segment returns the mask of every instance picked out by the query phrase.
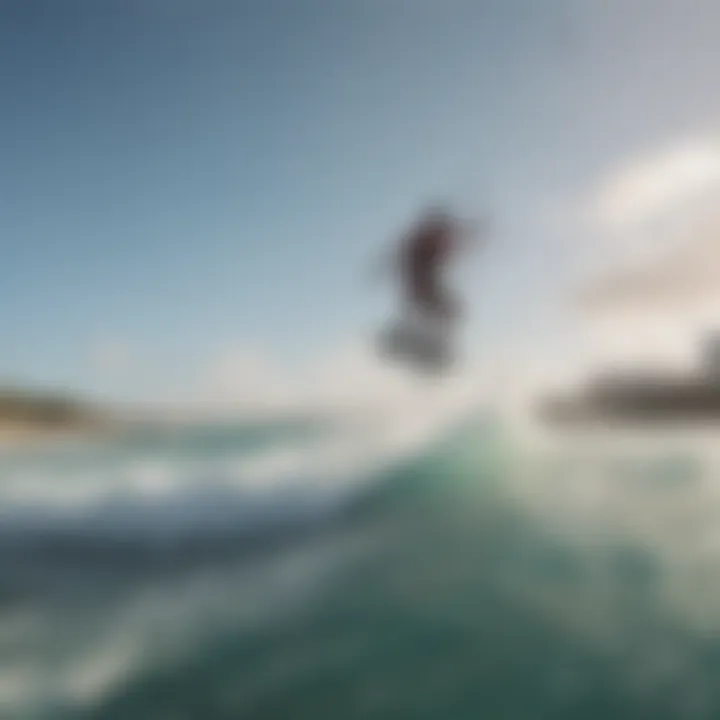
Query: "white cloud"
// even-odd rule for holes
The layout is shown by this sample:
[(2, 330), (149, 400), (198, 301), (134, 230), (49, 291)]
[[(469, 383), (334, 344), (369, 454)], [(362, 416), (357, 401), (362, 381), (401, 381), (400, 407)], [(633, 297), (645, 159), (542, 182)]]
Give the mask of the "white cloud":
[(682, 208), (686, 204), (720, 187), (720, 142), (710, 138), (691, 138), (628, 160), (615, 169), (599, 183), (589, 203), (591, 219), (602, 230), (616, 232), (630, 231), (669, 212)]
[(289, 374), (283, 371), (259, 350), (247, 347), (238, 347), (228, 349), (210, 360), (204, 369), (200, 378), (199, 399), (202, 404), (209, 404), (216, 407), (232, 410), (240, 409), (255, 413), (289, 408), (297, 404), (297, 388), (290, 381)]
[(720, 311), (720, 216), (714, 206), (720, 189), (720, 143), (710, 138), (697, 138), (679, 142), (626, 163), (601, 182), (591, 204), (596, 230), (618, 232), (623, 242), (605, 242), (607, 267), (597, 269), (580, 293), (580, 303), (595, 343), (626, 357), (675, 357), (678, 363), (685, 363), (694, 351), (698, 334), (718, 323)]
[(405, 368), (388, 363), (376, 356), (370, 343), (358, 339), (321, 352), (310, 367), (301, 372), (274, 362), (259, 350), (246, 348), (230, 349), (209, 361), (202, 373), (196, 398), (199, 405), (212, 413), (243, 414), (253, 416), (300, 411), (324, 411), (348, 417), (390, 413), (405, 418), (417, 408), (424, 413), (445, 413), (477, 398), (479, 394), (478, 372), (469, 371), (449, 377), (437, 384), (414, 375)]
[(583, 296), (583, 302), (586, 308), (594, 311), (605, 312), (609, 311), (686, 314), (693, 309), (704, 312), (716, 312), (720, 299), (720, 219), (716, 211), (713, 217), (707, 217), (697, 224), (684, 227), (679, 235), (642, 263), (627, 267), (616, 267), (598, 275), (589, 285)]
[(642, 261), (630, 266), (619, 263), (605, 271), (597, 273), (587, 285), (580, 297), (585, 323), (585, 335), (597, 355), (615, 363), (653, 365), (683, 369), (694, 366), (701, 351), (699, 344), (706, 333), (720, 327), (720, 216), (717, 211), (690, 225), (686, 225), (671, 240)]
[(339, 346), (320, 354), (312, 365), (303, 371), (285, 366), (256, 348), (229, 348), (208, 362), (202, 373), (199, 390), (199, 398), (202, 404), (232, 411), (263, 412), (289, 411), (301, 409), (358, 409), (380, 403), (399, 402), (410, 393), (411, 384), (406, 375), (393, 369), (374, 356), (372, 349), (359, 341)]

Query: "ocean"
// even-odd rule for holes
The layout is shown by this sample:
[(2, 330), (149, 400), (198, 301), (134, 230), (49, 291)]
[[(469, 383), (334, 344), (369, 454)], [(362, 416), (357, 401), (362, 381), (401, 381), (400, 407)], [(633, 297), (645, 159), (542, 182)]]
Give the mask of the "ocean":
[(203, 426), (97, 442), (77, 442), (35, 451), (6, 450), (0, 461), (0, 717), (14, 719), (180, 720), (523, 719), (714, 718), (720, 716), (720, 490), (713, 452), (684, 443), (652, 442), (595, 448), (574, 442), (540, 451), (499, 418), (480, 413), (428, 431), (395, 436), (379, 427), (334, 429), (311, 424)]

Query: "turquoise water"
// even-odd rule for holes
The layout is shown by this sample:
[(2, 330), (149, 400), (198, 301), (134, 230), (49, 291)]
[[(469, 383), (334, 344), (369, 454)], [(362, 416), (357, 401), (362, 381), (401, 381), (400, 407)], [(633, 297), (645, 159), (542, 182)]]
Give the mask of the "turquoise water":
[[(216, 438), (142, 446), (143, 463), (164, 461), (166, 475), (135, 494), (106, 490), (126, 485), (133, 448), (80, 449), (59, 466), (49, 457), (22, 466), (48, 482), (47, 468), (61, 467), (53, 481), (69, 484), (82, 471), (105, 485), (104, 501), (78, 506), (87, 484), (77, 483), (71, 512), (42, 495), (12, 496), (15, 508), (4, 517), (5, 599), (0, 624), (0, 701), (10, 717), (173, 719), (216, 718), (717, 718), (720, 701), (715, 679), (720, 659), (720, 594), (713, 541), (718, 509), (710, 468), (693, 453), (655, 449), (591, 457), (576, 453), (532, 454), (512, 434), (492, 423), (478, 421), (353, 475), (351, 481), (313, 487), (296, 456), (249, 489), (240, 460), (248, 451), (246, 428)], [(194, 484), (207, 468), (208, 443), (223, 459), (201, 486), (226, 493), (204, 506)], [(290, 433), (264, 446), (273, 448), (310, 440)], [(19, 471), (17, 458), (3, 478), (7, 485)], [(166, 467), (180, 445), (182, 460)]]

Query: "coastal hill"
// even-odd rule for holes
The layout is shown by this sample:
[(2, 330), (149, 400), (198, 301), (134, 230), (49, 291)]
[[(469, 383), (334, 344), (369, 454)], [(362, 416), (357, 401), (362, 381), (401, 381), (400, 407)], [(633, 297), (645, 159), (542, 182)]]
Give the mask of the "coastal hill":
[(273, 433), (315, 432), (328, 426), (328, 419), (314, 414), (300, 413), (266, 417), (248, 417), (238, 410), (234, 413), (225, 414), (189, 407), (185, 413), (180, 408), (97, 402), (74, 394), (0, 385), (0, 445), (29, 441), (51, 439), (60, 436), (120, 434), (127, 439), (138, 435), (167, 438), (184, 429), (202, 427), (208, 432), (218, 432), (225, 426), (236, 429), (244, 424), (249, 431), (266, 432), (270, 426)]
[(20, 388), (0, 388), (0, 429), (15, 431), (43, 432), (48, 431), (83, 431), (105, 427), (111, 422), (110, 414), (88, 402), (64, 394), (31, 390)]
[(539, 414), (545, 421), (567, 425), (589, 422), (621, 421), (640, 424), (672, 422), (691, 423), (720, 422), (720, 337), (714, 332), (706, 340), (699, 367), (695, 370), (680, 375), (636, 370), (622, 373), (606, 373), (590, 381), (580, 392), (568, 397), (553, 397), (543, 399), (539, 405)]

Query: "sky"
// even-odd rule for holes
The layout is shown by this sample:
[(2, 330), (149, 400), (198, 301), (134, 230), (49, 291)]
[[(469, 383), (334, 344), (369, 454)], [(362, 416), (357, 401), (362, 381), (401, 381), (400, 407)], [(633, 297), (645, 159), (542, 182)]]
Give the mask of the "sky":
[(275, 368), (328, 367), (344, 347), (356, 347), (389, 311), (392, 295), (365, 277), (375, 257), (429, 200), (447, 200), (468, 216), (491, 212), (495, 227), (489, 247), (463, 264), (459, 278), (470, 308), (466, 351), (481, 366), (504, 364), (507, 353), (554, 347), (560, 355), (577, 339), (577, 319), (567, 319), (568, 299), (584, 276), (648, 243), (648, 227), (669, 211), (708, 199), (720, 176), (716, 67), (720, 66), (720, 5), (708, 0), (330, 0), (7, 0), (0, 5), (0, 333), (0, 379), (129, 399), (186, 397), (198, 392), (243, 394), (276, 383)]

